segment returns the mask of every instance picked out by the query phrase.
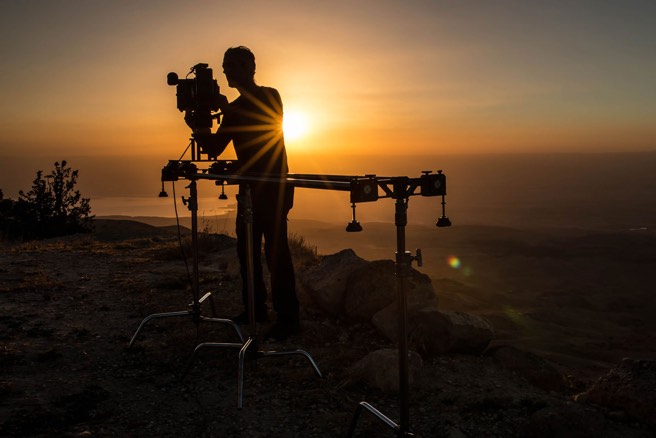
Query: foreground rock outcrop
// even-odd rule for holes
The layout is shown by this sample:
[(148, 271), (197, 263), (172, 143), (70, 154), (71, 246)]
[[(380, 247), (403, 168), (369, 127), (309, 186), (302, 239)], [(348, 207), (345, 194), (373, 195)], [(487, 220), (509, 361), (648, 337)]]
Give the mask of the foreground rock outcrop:
[[(375, 314), (398, 301), (397, 280), (395, 273), (395, 263), (391, 260), (377, 260), (365, 264), (352, 271), (348, 276), (344, 299), (345, 313), (347, 320), (355, 322), (370, 322)], [(424, 307), (437, 307), (437, 296), (434, 290), (429, 277), (411, 267), (405, 292), (409, 305), (420, 305)]]
[[(415, 307), (409, 307), (407, 329), (409, 346), (424, 355), (428, 356), (450, 352), (472, 354), (479, 354), (483, 352), (493, 337), (493, 330), (490, 324), (478, 316), (461, 312), (441, 311), (436, 308), (428, 307), (419, 308)], [(374, 315), (372, 322), (375, 327), (393, 342), (398, 342), (398, 313), (396, 305), (392, 305)]]
[(321, 310), (332, 316), (339, 316), (344, 314), (344, 299), (348, 280), (351, 273), (358, 268), (367, 264), (367, 261), (357, 256), (352, 249), (345, 249), (335, 254), (322, 257), (321, 262), (317, 265), (310, 267), (300, 274), (300, 280), (311, 299)]
[(650, 360), (639, 360), (626, 358), (617, 366), (609, 371), (606, 375), (602, 376), (584, 393), (577, 395), (574, 399), (602, 406), (613, 411), (623, 412), (630, 417), (656, 427), (656, 361)]
[[(395, 263), (391, 260), (381, 260), (369, 262), (357, 256), (352, 250), (348, 249), (322, 258), (320, 263), (301, 274), (301, 282), (313, 301), (322, 311), (350, 322), (369, 322), (383, 335), (392, 342), (397, 342), (399, 322), (397, 280), (395, 273)], [(427, 356), (449, 352), (479, 354), (483, 352), (493, 337), (493, 328), (488, 322), (477, 316), (459, 312), (438, 311), (438, 297), (428, 276), (411, 268), (407, 283), (406, 295), (408, 324), (407, 328), (409, 348)]]

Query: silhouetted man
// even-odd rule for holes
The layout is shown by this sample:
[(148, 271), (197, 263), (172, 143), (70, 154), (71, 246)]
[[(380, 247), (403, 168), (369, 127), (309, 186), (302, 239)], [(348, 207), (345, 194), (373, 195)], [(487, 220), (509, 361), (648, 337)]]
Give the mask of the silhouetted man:
[[(240, 96), (229, 104), (225, 96), (221, 105), (223, 119), (216, 133), (197, 137), (204, 151), (214, 158), (220, 155), (232, 140), (237, 156), (240, 174), (264, 174), (279, 178), (287, 175), (288, 167), (282, 127), (283, 110), (281, 97), (276, 89), (257, 85), (254, 80), (255, 60), (253, 53), (246, 47), (241, 46), (228, 49), (225, 53), (223, 61), (223, 70), (229, 86), (238, 90)], [(293, 187), (277, 183), (249, 182), (253, 207), (253, 237), (255, 312), (256, 323), (268, 321), (266, 298), (266, 287), (263, 280), (261, 258), (262, 237), (264, 240), (264, 251), (271, 278), (271, 290), (273, 307), (277, 314), (277, 321), (265, 337), (277, 340), (282, 340), (299, 331), (299, 305), (295, 288), (295, 277), (287, 237), (287, 215), (293, 204)], [(246, 230), (243, 221), (241, 204), (238, 208), (237, 223), (238, 253), (241, 271), (244, 311), (233, 319), (241, 325), (249, 322), (247, 307), (248, 299), (247, 290)]]

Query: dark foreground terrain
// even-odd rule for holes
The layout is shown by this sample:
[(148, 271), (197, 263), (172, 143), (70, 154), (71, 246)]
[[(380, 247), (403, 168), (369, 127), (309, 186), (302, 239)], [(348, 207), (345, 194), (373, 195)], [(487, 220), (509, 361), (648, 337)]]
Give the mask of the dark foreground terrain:
[[(348, 368), (371, 351), (393, 347), (369, 325), (351, 325), (316, 313), (303, 295), (302, 333), (283, 344), (261, 345), (266, 349), (305, 349), (313, 356), (325, 377), (319, 378), (301, 356), (264, 357), (246, 364), (243, 409), (237, 410), (237, 350), (233, 348), (206, 349), (190, 364), (190, 354), (200, 342), (238, 342), (234, 328), (224, 324), (203, 322), (197, 327), (188, 316), (156, 320), (146, 325), (131, 350), (127, 345), (143, 317), (152, 313), (185, 310), (191, 299), (185, 267), (174, 231), (132, 222), (99, 221), (95, 234), (20, 245), (4, 245), (0, 254), (0, 436), (233, 437), (326, 437), (345, 436), (357, 404), (364, 399), (398, 422), (398, 395), (373, 389), (353, 379)], [(572, 400), (573, 395), (585, 390), (597, 377), (560, 367), (567, 383), (562, 391), (544, 391), (486, 356), (445, 355), (426, 359), (410, 390), (411, 430), (419, 437), (554, 437), (559, 436), (654, 437), (654, 430), (631, 417)], [(201, 289), (214, 292), (214, 304), (219, 317), (230, 317), (239, 311), (239, 281), (232, 239), (213, 234), (202, 239)], [(356, 437), (395, 436), (380, 422), (365, 414), (358, 425)], [(296, 269), (315, 262), (312, 252), (296, 245)], [(211, 316), (210, 305), (203, 306), (204, 314)]]

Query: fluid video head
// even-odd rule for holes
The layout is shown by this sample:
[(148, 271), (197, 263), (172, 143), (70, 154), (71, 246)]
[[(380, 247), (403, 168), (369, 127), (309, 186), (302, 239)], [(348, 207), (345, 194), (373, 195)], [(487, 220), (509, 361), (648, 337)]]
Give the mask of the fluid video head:
[(208, 68), (208, 64), (200, 63), (192, 67), (186, 77), (193, 73), (196, 77), (189, 79), (179, 79), (176, 73), (172, 72), (167, 75), (167, 83), (171, 86), (177, 86), (176, 92), (178, 109), (185, 112), (185, 119), (190, 125), (195, 132), (209, 132), (208, 130), (212, 128), (213, 118), (218, 118), (211, 113), (218, 111), (221, 97), (218, 83), (213, 77), (213, 72), (211, 68)]

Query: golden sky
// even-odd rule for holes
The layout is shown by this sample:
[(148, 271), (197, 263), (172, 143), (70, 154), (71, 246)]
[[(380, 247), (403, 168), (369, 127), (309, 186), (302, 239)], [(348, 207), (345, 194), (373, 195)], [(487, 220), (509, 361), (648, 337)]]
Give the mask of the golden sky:
[(175, 88), (166, 85), (166, 74), (173, 70), (183, 77), (192, 65), (204, 61), (212, 66), (223, 93), (233, 100), (237, 93), (228, 87), (219, 65), (226, 47), (248, 45), (256, 54), (258, 84), (279, 88), (287, 113), (303, 114), (309, 124), (305, 136), (288, 142), (289, 153), (298, 156), (319, 153), (394, 154), (633, 151), (656, 149), (656, 2), (651, 0), (507, 1), (380, 0), (376, 1), (195, 1), (5, 0), (0, 19), (0, 91), (0, 156), (54, 157), (146, 155), (177, 159), (188, 142), (189, 131), (175, 105)]

